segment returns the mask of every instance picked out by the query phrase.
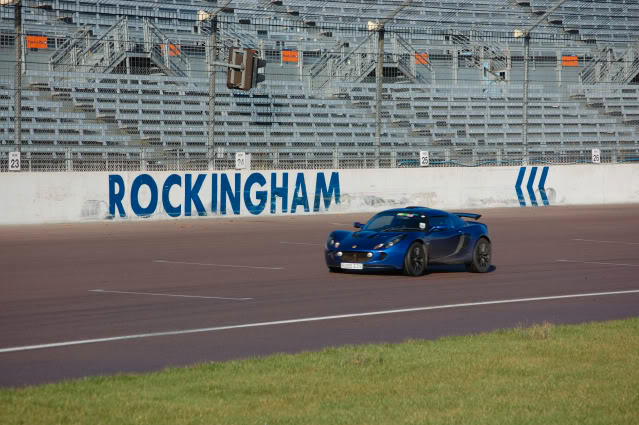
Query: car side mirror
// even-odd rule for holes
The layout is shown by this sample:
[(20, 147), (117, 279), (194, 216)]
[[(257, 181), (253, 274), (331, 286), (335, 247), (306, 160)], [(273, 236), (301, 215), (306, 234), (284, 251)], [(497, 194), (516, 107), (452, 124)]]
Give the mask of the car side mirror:
[(438, 226), (433, 226), (430, 230), (430, 232), (438, 232), (447, 230), (446, 226), (440, 225)]
[(354, 228), (355, 228), (359, 229), (363, 227), (362, 223), (358, 222), (354, 222), (353, 224)]

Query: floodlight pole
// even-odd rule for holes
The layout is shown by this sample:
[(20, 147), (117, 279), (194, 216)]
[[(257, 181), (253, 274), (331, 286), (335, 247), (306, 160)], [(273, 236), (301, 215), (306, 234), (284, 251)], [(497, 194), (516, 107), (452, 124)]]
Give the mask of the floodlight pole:
[(15, 75), (15, 94), (14, 117), (14, 132), (16, 149), (19, 153), (21, 150), (22, 135), (21, 126), (21, 114), (22, 70), (22, 35), (23, 31), (22, 24), (22, 0), (17, 0), (14, 5), (15, 33), (15, 54), (16, 58)]
[(546, 18), (568, 0), (561, 0), (541, 16), (535, 23), (523, 30), (515, 30), (514, 34), (515, 38), (523, 37), (524, 41), (524, 70), (523, 83), (522, 120), (522, 134), (523, 156), (523, 165), (528, 165), (529, 161), (528, 142), (528, 107), (529, 75), (529, 56), (530, 32), (543, 22)]
[(528, 32), (524, 36), (524, 65), (523, 88), (522, 126), (523, 163), (523, 165), (528, 165), (529, 160), (528, 155), (528, 107), (529, 75), (529, 52), (530, 36)]
[(207, 161), (209, 170), (215, 170), (215, 126), (216, 94), (217, 42), (217, 13), (214, 13), (211, 19), (211, 42), (210, 44), (211, 54), (209, 55), (211, 63), (209, 65), (210, 69), (209, 80), (209, 123), (208, 134)]
[(378, 32), (378, 50), (376, 76), (376, 115), (375, 150), (375, 168), (380, 168), (381, 143), (381, 107), (383, 95), (382, 92), (383, 77), (384, 61), (384, 46), (385, 24), (396, 16), (399, 12), (412, 3), (413, 0), (406, 0), (396, 8), (389, 14), (381, 20), (377, 22), (375, 27)]
[(200, 11), (200, 19), (203, 21), (210, 20), (210, 28), (211, 36), (209, 49), (211, 49), (209, 56), (209, 114), (207, 148), (207, 152), (206, 157), (209, 170), (215, 169), (215, 129), (216, 83), (217, 53), (217, 13), (224, 12), (226, 8), (232, 0), (227, 0), (224, 4), (216, 9), (212, 14), (205, 11)]
[(382, 23), (378, 29), (378, 53), (376, 75), (376, 121), (375, 144), (375, 160), (374, 164), (375, 168), (380, 168), (381, 137), (381, 109), (383, 93), (382, 92), (382, 86), (384, 63), (384, 39), (385, 33), (384, 26)]

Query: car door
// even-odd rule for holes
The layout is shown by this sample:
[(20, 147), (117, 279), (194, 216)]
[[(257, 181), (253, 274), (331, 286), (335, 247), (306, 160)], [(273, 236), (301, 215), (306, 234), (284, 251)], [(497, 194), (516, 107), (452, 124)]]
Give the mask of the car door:
[(433, 216), (429, 218), (429, 228), (432, 229), (439, 226), (442, 230), (434, 230), (429, 233), (430, 244), (429, 247), (429, 258), (435, 260), (441, 258), (447, 257), (454, 254), (457, 250), (462, 233), (461, 229), (454, 228), (452, 222), (448, 216)]

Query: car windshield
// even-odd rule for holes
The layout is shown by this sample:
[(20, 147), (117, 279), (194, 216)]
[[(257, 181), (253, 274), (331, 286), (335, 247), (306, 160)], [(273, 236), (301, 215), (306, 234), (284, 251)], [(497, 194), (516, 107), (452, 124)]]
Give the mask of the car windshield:
[(369, 221), (363, 229), (365, 231), (378, 231), (376, 232), (391, 231), (422, 230), (426, 228), (427, 218), (425, 215), (416, 213), (396, 212), (390, 213), (382, 213), (375, 216)]

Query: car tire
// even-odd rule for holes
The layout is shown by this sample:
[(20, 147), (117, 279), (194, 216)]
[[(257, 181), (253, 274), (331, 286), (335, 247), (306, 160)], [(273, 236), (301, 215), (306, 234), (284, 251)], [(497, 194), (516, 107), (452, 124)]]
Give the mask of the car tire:
[(488, 272), (491, 266), (492, 252), (491, 244), (488, 239), (481, 237), (476, 243), (473, 249), (471, 263), (468, 264), (467, 267), (470, 272), (477, 273), (483, 273)]
[(337, 267), (328, 267), (329, 271), (329, 272), (334, 273), (339, 273), (341, 272), (341, 268)]
[(428, 262), (428, 257), (426, 249), (422, 243), (415, 241), (410, 246), (405, 255), (403, 273), (409, 276), (420, 276), (425, 273)]

